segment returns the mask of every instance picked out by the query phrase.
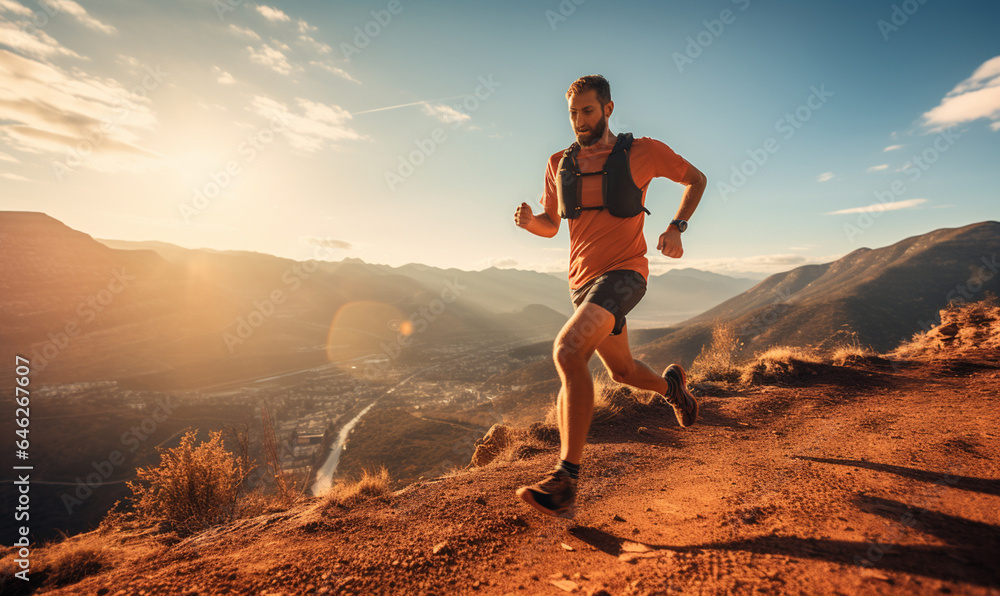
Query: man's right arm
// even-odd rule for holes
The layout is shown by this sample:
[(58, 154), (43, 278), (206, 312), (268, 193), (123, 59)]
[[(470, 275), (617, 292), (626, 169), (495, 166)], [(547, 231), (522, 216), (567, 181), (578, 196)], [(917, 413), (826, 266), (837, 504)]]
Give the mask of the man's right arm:
[(536, 215), (532, 214), (530, 206), (526, 203), (522, 203), (515, 215), (517, 225), (538, 236), (549, 238), (553, 237), (557, 234), (559, 227), (559, 222), (555, 222), (550, 218), (549, 214), (543, 211), (540, 215)]

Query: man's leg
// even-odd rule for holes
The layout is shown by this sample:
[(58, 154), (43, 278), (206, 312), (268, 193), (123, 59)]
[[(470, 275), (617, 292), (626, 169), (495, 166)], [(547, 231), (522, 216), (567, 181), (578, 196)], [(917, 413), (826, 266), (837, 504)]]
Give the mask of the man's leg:
[(673, 408), (679, 424), (683, 427), (691, 426), (696, 421), (699, 407), (697, 400), (686, 387), (686, 377), (683, 368), (677, 364), (670, 365), (663, 375), (658, 375), (644, 363), (633, 358), (629, 350), (626, 324), (619, 335), (607, 337), (597, 348), (598, 353), (615, 382), (623, 383), (639, 388), (654, 391), (662, 395)]
[(562, 382), (560, 393), (559, 412), (561, 444), (561, 459), (579, 465), (592, 417), (594, 398), (594, 385), (588, 364), (599, 344), (607, 338), (614, 327), (615, 319), (611, 312), (597, 304), (585, 302), (578, 308), (559, 333), (554, 343), (553, 357)]
[(664, 377), (656, 373), (646, 364), (633, 358), (628, 347), (627, 322), (623, 326), (621, 334), (608, 336), (597, 346), (596, 351), (604, 364), (613, 380), (639, 388), (665, 394), (670, 390), (670, 386)]
[(571, 518), (575, 515), (575, 499), (579, 466), (593, 410), (594, 388), (588, 364), (597, 346), (614, 329), (615, 319), (611, 312), (597, 304), (584, 302), (562, 328), (554, 343), (553, 358), (562, 381), (557, 404), (561, 443), (560, 461), (558, 467), (537, 484), (519, 488), (516, 492), (517, 496), (533, 507), (549, 515)]

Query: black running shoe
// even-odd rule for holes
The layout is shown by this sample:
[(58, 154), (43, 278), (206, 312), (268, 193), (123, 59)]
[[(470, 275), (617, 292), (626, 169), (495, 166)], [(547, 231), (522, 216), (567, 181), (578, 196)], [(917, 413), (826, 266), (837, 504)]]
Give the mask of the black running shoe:
[(538, 484), (519, 488), (516, 492), (517, 496), (536, 509), (548, 515), (570, 519), (574, 518), (576, 511), (575, 500), (577, 481), (569, 476), (564, 470), (557, 468), (550, 472)]
[(666, 402), (672, 406), (678, 422), (681, 427), (689, 427), (696, 421), (698, 413), (698, 402), (687, 388), (685, 371), (679, 364), (672, 364), (664, 370), (663, 377), (670, 381), (673, 389), (671, 393), (663, 396)]

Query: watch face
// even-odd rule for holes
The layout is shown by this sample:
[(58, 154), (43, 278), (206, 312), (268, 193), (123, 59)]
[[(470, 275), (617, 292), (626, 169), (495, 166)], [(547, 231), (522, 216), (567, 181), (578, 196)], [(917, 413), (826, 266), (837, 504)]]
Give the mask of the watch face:
[(678, 226), (679, 231), (683, 233), (685, 231), (686, 231), (688, 225), (686, 221), (682, 220), (678, 220), (676, 225)]

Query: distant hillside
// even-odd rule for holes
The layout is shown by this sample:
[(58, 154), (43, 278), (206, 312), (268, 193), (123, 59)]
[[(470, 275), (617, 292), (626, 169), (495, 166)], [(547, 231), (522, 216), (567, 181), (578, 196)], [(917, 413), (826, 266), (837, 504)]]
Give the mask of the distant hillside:
[(190, 250), (161, 243), (133, 243), (128, 249), (112, 248), (40, 212), (0, 212), (0, 235), (5, 257), (0, 264), (0, 352), (26, 355), (34, 361), (35, 382), (58, 383), (113, 379), (138, 388), (191, 388), (258, 377), (311, 367), (329, 360), (344, 360), (382, 353), (382, 344), (396, 340), (404, 320), (409, 322), (413, 346), (485, 336), (501, 339), (555, 332), (567, 318), (550, 307), (529, 302), (492, 312), (468, 297), (477, 289), (446, 273), (433, 280), (424, 275), (422, 281), (393, 270), (385, 271), (356, 260), (337, 263), (303, 263), (259, 253)]
[(774, 345), (823, 346), (844, 340), (845, 333), (855, 333), (859, 342), (879, 350), (887, 350), (934, 323), (939, 311), (952, 300), (978, 301), (989, 292), (1000, 293), (1000, 223), (990, 221), (953, 229), (942, 229), (906, 239), (887, 247), (876, 249), (861, 248), (838, 260), (827, 264), (805, 266), (769, 277), (749, 290), (680, 325), (659, 339), (641, 346), (637, 352), (655, 363), (674, 361), (690, 364), (710, 338), (713, 325), (719, 322), (732, 323), (745, 344), (746, 354)]

